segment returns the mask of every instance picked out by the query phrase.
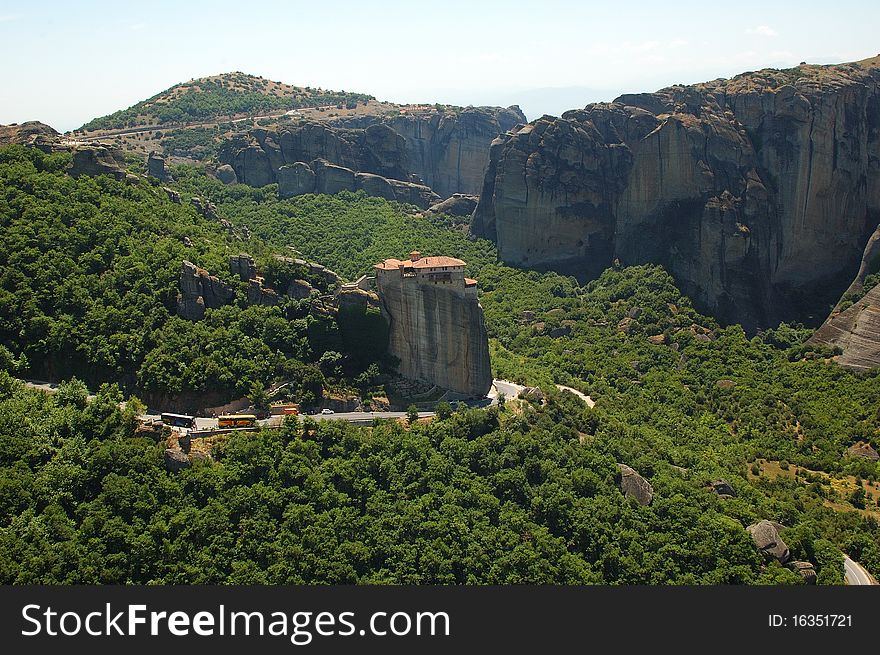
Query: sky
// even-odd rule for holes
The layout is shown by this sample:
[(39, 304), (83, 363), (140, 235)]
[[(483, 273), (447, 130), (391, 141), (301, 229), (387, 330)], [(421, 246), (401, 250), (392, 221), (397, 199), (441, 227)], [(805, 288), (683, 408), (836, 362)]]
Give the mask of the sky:
[(139, 2), (83, 0), (61, 2), (0, 0), (0, 124), (38, 119), (66, 132), (92, 119), (129, 106), (184, 80), (238, 70), (295, 85), (369, 93), (381, 100), (459, 104), (519, 105), (530, 119), (633, 92), (651, 91), (676, 83), (693, 83), (762, 68), (860, 60), (880, 54), (880, 1), (784, 2), (741, 0), (723, 3), (625, 0), (596, 2), (444, 0), (440, 2), (383, 0), (265, 1), (188, 0)]

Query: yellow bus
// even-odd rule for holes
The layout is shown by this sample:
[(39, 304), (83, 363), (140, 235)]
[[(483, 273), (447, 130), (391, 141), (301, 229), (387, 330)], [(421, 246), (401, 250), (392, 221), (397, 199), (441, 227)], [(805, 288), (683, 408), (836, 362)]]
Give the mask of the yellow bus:
[(218, 428), (230, 428), (253, 427), (257, 419), (256, 415), (250, 414), (238, 414), (236, 415), (230, 415), (220, 416), (218, 419)]

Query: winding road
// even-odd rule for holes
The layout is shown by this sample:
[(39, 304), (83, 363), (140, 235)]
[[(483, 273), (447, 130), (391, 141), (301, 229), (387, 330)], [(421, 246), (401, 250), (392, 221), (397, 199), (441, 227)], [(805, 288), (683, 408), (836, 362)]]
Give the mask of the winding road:
[(847, 585), (877, 585), (877, 582), (870, 573), (859, 564), (844, 554), (845, 581)]

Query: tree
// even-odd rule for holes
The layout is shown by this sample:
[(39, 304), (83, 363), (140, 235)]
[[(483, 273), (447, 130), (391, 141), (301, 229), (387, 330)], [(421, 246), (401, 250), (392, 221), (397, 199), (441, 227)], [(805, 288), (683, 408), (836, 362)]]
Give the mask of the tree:
[(451, 417), (453, 413), (452, 405), (447, 401), (443, 400), (438, 403), (435, 409), (435, 413), (436, 417), (440, 420), (445, 420)]
[(255, 381), (252, 385), (249, 393), (248, 398), (257, 411), (266, 411), (269, 407), (269, 398), (264, 386), (260, 383)]
[(407, 409), (406, 416), (407, 414), (407, 421), (410, 426), (417, 422), (419, 415), (418, 409), (415, 404), (411, 404)]

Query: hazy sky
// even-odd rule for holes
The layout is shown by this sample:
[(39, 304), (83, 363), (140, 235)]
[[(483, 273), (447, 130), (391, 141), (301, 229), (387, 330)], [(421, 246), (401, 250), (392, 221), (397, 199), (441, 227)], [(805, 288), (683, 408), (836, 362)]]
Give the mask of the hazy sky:
[(690, 83), (769, 66), (788, 67), (800, 62), (829, 63), (862, 59), (880, 53), (880, 1), (784, 2), (737, 0), (726, 2), (643, 2), (636, 0), (594, 2), (441, 0), (287, 1), (112, 1), (20, 2), (0, 0), (0, 123), (41, 120), (65, 132), (95, 117), (125, 108), (176, 83), (196, 77), (237, 70), (293, 84), (365, 92), (387, 101), (520, 105), (530, 119), (632, 91), (649, 91), (675, 83)]

